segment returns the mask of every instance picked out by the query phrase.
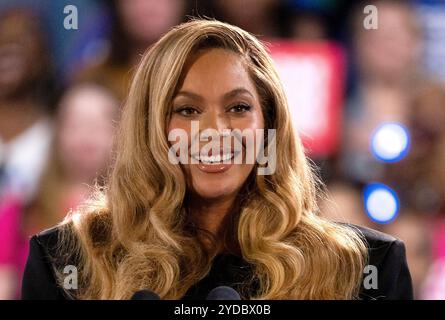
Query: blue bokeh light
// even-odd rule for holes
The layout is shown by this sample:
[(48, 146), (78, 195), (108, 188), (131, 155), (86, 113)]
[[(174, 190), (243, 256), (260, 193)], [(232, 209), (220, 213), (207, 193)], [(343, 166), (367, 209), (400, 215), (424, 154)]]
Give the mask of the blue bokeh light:
[(395, 191), (386, 185), (381, 183), (369, 183), (365, 188), (363, 192), (365, 208), (367, 215), (375, 222), (381, 224), (385, 224), (389, 223), (394, 220), (397, 216), (400, 208), (400, 202), (398, 197)]
[(385, 162), (397, 162), (404, 158), (408, 153), (410, 145), (410, 134), (408, 129), (401, 124), (393, 122), (389, 122), (381, 124), (372, 134), (370, 145), (371, 153), (379, 160)]

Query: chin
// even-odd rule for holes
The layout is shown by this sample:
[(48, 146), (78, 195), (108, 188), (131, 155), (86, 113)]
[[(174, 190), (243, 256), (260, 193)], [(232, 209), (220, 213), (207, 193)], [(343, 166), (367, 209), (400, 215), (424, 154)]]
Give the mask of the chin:
[(193, 188), (196, 194), (200, 197), (204, 199), (218, 199), (227, 197), (236, 194), (239, 189), (236, 184), (232, 184), (229, 182), (226, 183), (222, 181), (213, 181), (209, 183), (205, 183), (202, 181), (196, 185), (194, 183)]

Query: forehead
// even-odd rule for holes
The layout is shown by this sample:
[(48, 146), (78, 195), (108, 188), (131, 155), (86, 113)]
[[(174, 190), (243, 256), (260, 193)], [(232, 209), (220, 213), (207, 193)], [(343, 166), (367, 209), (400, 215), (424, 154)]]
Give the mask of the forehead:
[(246, 63), (242, 57), (235, 53), (225, 49), (213, 48), (201, 51), (194, 55), (189, 61), (184, 69), (182, 77), (182, 81), (179, 86), (179, 90), (189, 90), (205, 96), (221, 95), (225, 93), (241, 86), (246, 88), (254, 94), (256, 91), (254, 84), (249, 75)]
[[(76, 87), (67, 92), (65, 97), (62, 100), (60, 104), (59, 115), (67, 118), (84, 115), (87, 116), (102, 116), (104, 113), (109, 114), (113, 114), (118, 107), (118, 102), (104, 89), (91, 86), (83, 86), (79, 87)], [(94, 108), (90, 107), (94, 105)]]

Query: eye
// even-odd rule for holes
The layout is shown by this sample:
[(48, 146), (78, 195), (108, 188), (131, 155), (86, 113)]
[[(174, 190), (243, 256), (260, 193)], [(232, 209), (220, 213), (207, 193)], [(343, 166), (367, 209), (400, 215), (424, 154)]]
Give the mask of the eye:
[(251, 110), (251, 106), (242, 104), (239, 104), (234, 106), (229, 109), (229, 112), (238, 113), (243, 113)]
[(199, 113), (199, 112), (196, 108), (188, 106), (184, 106), (186, 107), (181, 107), (175, 110), (175, 113), (178, 113), (184, 116), (189, 116), (194, 115)]

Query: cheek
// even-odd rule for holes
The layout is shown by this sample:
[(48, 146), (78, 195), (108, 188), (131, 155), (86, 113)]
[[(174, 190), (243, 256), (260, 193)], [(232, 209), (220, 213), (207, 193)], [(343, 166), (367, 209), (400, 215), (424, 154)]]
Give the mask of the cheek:
[[(260, 110), (259, 112), (254, 112), (248, 117), (243, 118), (236, 121), (236, 123), (233, 123), (233, 129), (238, 129), (242, 131), (247, 130), (252, 132), (252, 135), (253, 141), (249, 140), (252, 143), (248, 143), (248, 138), (245, 136), (243, 136), (243, 145), (249, 149), (244, 151), (247, 153), (252, 152), (253, 154), (257, 154), (257, 141), (259, 144), (258, 138), (263, 137), (265, 133), (265, 128), (263, 114)], [(246, 164), (244, 167), (252, 168), (253, 165)], [(253, 147), (253, 151), (248, 148)], [(257, 131), (262, 129), (264, 132)], [(244, 155), (245, 160), (246, 155)]]
[(241, 130), (248, 129), (254, 130), (259, 129), (264, 129), (264, 119), (263, 114), (261, 110), (254, 110), (249, 116), (236, 120), (233, 124), (233, 128), (236, 129), (243, 129)]
[[(185, 132), (187, 135), (188, 140), (190, 141), (190, 135), (191, 131), (190, 124), (188, 121), (186, 122), (178, 119), (172, 118), (168, 125), (166, 134), (168, 139), (168, 137), (171, 131), (176, 130), (180, 130), (181, 132)], [(169, 141), (170, 146), (171, 145), (178, 141), (179, 139), (178, 137), (176, 141)]]
[(172, 130), (180, 127), (180, 123), (176, 120), (173, 118), (172, 118), (169, 123), (167, 127), (167, 136), (171, 130), (172, 132)]
[[(186, 137), (182, 136), (183, 137), (176, 136), (176, 138), (168, 141), (170, 148), (174, 145), (178, 146), (179, 142), (181, 146), (185, 143), (190, 147), (191, 140), (190, 135), (191, 137), (191, 130), (189, 122), (182, 121), (179, 119), (172, 118), (169, 123), (167, 129), (166, 135), (168, 140), (170, 134), (172, 130), (180, 130), (187, 135)], [(179, 164), (188, 176), (190, 174), (190, 165), (188, 164), (179, 163)], [(180, 147), (176, 153), (177, 157), (181, 157)], [(188, 150), (186, 155), (188, 158)]]

